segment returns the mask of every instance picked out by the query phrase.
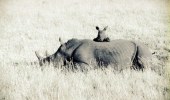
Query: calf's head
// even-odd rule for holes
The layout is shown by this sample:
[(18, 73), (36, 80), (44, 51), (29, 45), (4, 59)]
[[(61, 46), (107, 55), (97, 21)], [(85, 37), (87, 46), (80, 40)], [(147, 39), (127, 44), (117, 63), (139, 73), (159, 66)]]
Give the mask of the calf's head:
[(96, 30), (98, 30), (98, 36), (92, 40), (98, 42), (103, 42), (104, 41), (108, 42), (111, 41), (107, 39), (110, 39), (106, 37), (105, 31), (107, 30), (108, 26), (107, 26), (102, 30), (100, 30), (98, 26), (96, 26)]

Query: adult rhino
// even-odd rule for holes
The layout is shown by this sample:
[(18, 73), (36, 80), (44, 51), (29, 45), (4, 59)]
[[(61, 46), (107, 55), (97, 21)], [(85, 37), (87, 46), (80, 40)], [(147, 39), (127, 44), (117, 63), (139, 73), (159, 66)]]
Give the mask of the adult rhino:
[(61, 44), (61, 45), (55, 53), (51, 55), (46, 57), (47, 58), (41, 58), (43, 57), (39, 56), (38, 52), (35, 52), (39, 60), (40, 65), (51, 63), (55, 66), (67, 64), (64, 62), (69, 61), (73, 61), (73, 64), (76, 65), (78, 64), (81, 69), (84, 69), (84, 66), (88, 66), (90, 65), (94, 67), (97, 66), (103, 66), (108, 67), (106, 66), (110, 65), (116, 70), (120, 71), (126, 68), (128, 68), (134, 65), (136, 65), (131, 68), (138, 69), (142, 69), (148, 66), (149, 62), (152, 58), (152, 55), (148, 47), (141, 43), (136, 41), (123, 40), (121, 39), (115, 40), (108, 42), (95, 42), (91, 40), (87, 39), (80, 40), (78, 39), (73, 39), (69, 40), (65, 43), (62, 42), (60, 38), (59, 40)]

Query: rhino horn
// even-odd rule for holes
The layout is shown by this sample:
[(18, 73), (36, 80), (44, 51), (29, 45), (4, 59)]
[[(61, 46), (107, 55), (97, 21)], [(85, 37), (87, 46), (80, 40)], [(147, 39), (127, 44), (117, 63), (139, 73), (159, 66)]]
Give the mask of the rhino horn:
[(38, 59), (40, 60), (42, 58), (36, 50), (35, 53)]
[(108, 27), (107, 25), (103, 30), (104, 31), (106, 31)]
[(46, 55), (47, 57), (51, 55), (49, 53), (46, 49)]
[(96, 26), (96, 30), (99, 30), (99, 28), (100, 27)]
[(60, 42), (62, 46), (63, 42), (61, 38), (59, 38), (59, 42)]

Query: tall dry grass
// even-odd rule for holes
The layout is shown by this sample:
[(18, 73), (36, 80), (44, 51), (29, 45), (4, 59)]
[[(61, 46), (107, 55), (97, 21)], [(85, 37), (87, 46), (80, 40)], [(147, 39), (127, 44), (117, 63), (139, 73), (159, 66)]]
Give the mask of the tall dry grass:
[[(108, 0), (104, 1), (100, 0), (74, 0), (70, 1), (64, 0), (16, 0), (0, 0), (0, 79), (0, 100), (76, 100), (120, 100), (128, 100), (126, 99), (134, 100), (138, 99), (141, 100), (168, 100), (170, 91), (169, 82), (170, 82), (168, 70), (169, 70), (169, 61), (168, 63), (170, 49), (168, 35), (169, 37), (169, 15), (168, 8), (169, 0)], [(153, 57), (153, 63), (157, 70), (156, 72), (152, 70), (147, 70), (143, 72), (130, 70), (125, 70), (121, 73), (117, 73), (111, 69), (99, 70), (91, 70), (86, 73), (78, 72), (66, 72), (61, 69), (57, 69), (52, 66), (47, 66), (43, 69), (33, 62), (37, 61), (34, 51), (38, 50), (43, 56), (46, 49), (52, 54), (55, 52), (60, 45), (57, 38), (61, 37), (65, 41), (72, 38), (87, 39), (92, 39), (97, 36), (97, 32), (95, 28), (97, 24), (101, 29), (108, 25), (107, 35), (112, 39), (119, 39), (138, 40), (145, 44), (154, 51), (158, 52)]]

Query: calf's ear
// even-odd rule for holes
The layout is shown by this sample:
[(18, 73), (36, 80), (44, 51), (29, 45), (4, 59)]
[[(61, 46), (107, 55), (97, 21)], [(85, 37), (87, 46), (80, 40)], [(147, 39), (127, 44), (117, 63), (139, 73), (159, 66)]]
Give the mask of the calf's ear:
[(100, 27), (96, 26), (96, 30), (99, 30), (99, 28)]
[(39, 61), (41, 58), (42, 58), (36, 50), (35, 53)]
[(108, 27), (107, 25), (103, 30), (104, 31), (106, 31)]

